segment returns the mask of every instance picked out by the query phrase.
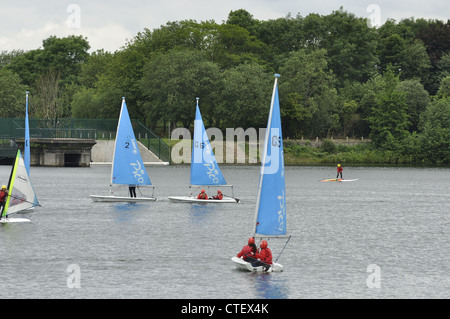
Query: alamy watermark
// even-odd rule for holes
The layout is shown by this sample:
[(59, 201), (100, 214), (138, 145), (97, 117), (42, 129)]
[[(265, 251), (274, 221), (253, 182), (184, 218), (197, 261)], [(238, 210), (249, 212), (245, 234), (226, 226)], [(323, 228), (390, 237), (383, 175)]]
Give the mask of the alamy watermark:
[(67, 279), (67, 287), (71, 289), (75, 289), (73, 288), (80, 289), (81, 287), (81, 269), (79, 265), (76, 264), (72, 264), (68, 266), (66, 270), (69, 275)]
[(69, 4), (66, 9), (66, 13), (70, 14), (69, 15), (66, 21), (66, 24), (69, 29), (80, 29), (81, 27), (81, 8), (79, 5), (75, 4)]
[(376, 27), (376, 28), (381, 26), (381, 9), (379, 5), (375, 4), (371, 4), (367, 6), (366, 11), (369, 15), (367, 21), (368, 28), (369, 27)]
[(367, 272), (371, 274), (367, 277), (366, 283), (368, 288), (371, 289), (375, 289), (373, 288), (380, 289), (381, 287), (381, 269), (378, 265), (374, 264), (372, 264), (367, 267)]
[[(212, 156), (213, 152), (217, 163), (248, 163), (250, 164), (258, 162), (258, 152), (261, 156), (263, 153), (264, 141), (266, 128), (259, 128), (259, 137), (256, 128), (249, 128), (245, 130), (242, 128), (226, 128), (226, 138), (225, 142), (222, 131), (217, 128), (209, 128), (205, 131), (206, 136), (201, 137), (201, 141), (194, 141), (192, 146), (191, 132), (185, 128), (178, 128), (172, 131), (171, 140), (181, 140), (172, 147), (172, 161), (174, 164), (187, 163), (191, 163), (192, 147), (194, 145), (194, 152), (199, 152), (194, 155), (201, 155), (193, 157), (195, 162), (201, 163), (203, 159), (208, 160), (207, 156)], [(210, 140), (210, 150), (203, 142)], [(224, 145), (226, 154), (224, 157)], [(202, 152), (206, 149), (209, 152)]]

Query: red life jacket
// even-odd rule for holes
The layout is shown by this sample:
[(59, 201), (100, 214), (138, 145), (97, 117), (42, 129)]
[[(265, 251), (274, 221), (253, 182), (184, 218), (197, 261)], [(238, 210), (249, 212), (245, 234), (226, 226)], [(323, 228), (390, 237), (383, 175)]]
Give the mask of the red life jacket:
[(265, 248), (261, 250), (259, 254), (256, 255), (256, 257), (260, 259), (263, 262), (267, 264), (272, 264), (272, 254), (269, 248)]
[(0, 190), (0, 203), (4, 203), (6, 201), (7, 193), (7, 192)]
[(206, 193), (200, 193), (197, 198), (198, 199), (208, 199), (208, 197)]
[(248, 257), (252, 257), (256, 256), (254, 255), (252, 247), (251, 247), (248, 245), (247, 245), (242, 248), (242, 250), (237, 255), (238, 258), (241, 258), (243, 255), (243, 258), (245, 261)]
[(337, 167), (337, 172), (339, 173), (343, 171), (343, 167), (341, 166), (342, 167)]
[(217, 195), (213, 197), (213, 199), (220, 200), (224, 199), (223, 198), (223, 195), (221, 194), (219, 195)]

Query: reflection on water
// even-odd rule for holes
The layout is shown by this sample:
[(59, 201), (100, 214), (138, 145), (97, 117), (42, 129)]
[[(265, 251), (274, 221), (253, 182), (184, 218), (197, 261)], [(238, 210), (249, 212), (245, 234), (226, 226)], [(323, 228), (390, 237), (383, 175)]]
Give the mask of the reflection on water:
[(189, 205), (189, 211), (190, 215), (194, 218), (202, 217), (206, 215), (206, 214), (210, 214), (218, 212), (219, 206), (218, 208), (218, 204), (206, 204), (208, 203), (203, 204), (199, 204), (195, 203), (197, 204), (186, 204), (184, 205)]
[(132, 220), (135, 216), (135, 214), (141, 210), (142, 210), (142, 204), (136, 203), (107, 203), (104, 205), (111, 205), (114, 218), (115, 221), (120, 222), (128, 222)]
[(280, 278), (281, 274), (269, 273), (252, 273), (251, 276), (254, 281), (254, 285), (255, 293), (257, 298), (274, 299), (285, 299), (289, 297), (289, 291), (286, 284), (286, 279)]

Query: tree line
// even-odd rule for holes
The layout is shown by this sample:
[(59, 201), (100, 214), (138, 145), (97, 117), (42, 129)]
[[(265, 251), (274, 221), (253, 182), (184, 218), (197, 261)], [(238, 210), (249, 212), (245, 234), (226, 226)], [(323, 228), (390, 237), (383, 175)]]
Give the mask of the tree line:
[(89, 40), (81, 36), (51, 37), (43, 41), (42, 48), (28, 51), (2, 51), (0, 55), (0, 104), (2, 117), (23, 117), (24, 91), (30, 89), (30, 114), (36, 118), (118, 118), (122, 96), (126, 97), (131, 116), (140, 120), (163, 136), (176, 127), (192, 128), (195, 112), (195, 98), (200, 96), (200, 104), (205, 126), (223, 129), (230, 127), (265, 127), (272, 90), (274, 73), (281, 73), (279, 88), (284, 136), (292, 139), (358, 136), (370, 137), (375, 148), (394, 152), (415, 162), (450, 163), (450, 21), (418, 19), (388, 20), (378, 28), (370, 27), (366, 20), (340, 8), (328, 15), (310, 14), (304, 17), (299, 14), (266, 21), (256, 19), (246, 10), (231, 11), (224, 22), (188, 20), (169, 22), (154, 30), (145, 29), (114, 53), (101, 50), (89, 53)]

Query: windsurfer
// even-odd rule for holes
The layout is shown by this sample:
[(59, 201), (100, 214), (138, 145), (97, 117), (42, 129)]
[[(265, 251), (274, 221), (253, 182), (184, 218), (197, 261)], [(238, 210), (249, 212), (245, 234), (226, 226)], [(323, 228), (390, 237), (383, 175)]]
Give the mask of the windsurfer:
[(208, 197), (204, 189), (202, 189), (200, 194), (198, 195), (197, 199), (202, 199), (207, 200), (208, 198)]
[(337, 168), (337, 174), (336, 178), (339, 178), (339, 174), (341, 179), (343, 179), (342, 175), (343, 169), (343, 168), (340, 163), (339, 165), (338, 163)]
[(238, 258), (242, 258), (246, 261), (251, 262), (256, 261), (256, 260), (255, 256), (259, 253), (255, 244), (255, 239), (252, 237), (248, 239), (248, 244), (242, 248), (241, 253), (240, 251), (237, 255)]
[(3, 185), (0, 191), (0, 214), (3, 210), (3, 208), (5, 204), (7, 197), (8, 193), (7, 191), (7, 187), (4, 185)]

